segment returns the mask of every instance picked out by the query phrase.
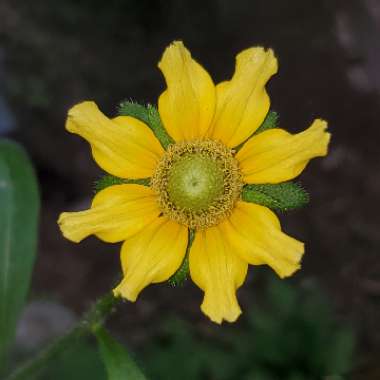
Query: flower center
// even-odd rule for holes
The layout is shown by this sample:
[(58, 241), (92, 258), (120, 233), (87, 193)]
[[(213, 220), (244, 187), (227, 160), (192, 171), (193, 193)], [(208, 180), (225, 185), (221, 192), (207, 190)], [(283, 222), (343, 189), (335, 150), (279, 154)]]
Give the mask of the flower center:
[(167, 189), (170, 200), (174, 203), (177, 208), (191, 209), (195, 211), (206, 210), (219, 196), (223, 194), (224, 188), (223, 171), (217, 162), (213, 161), (210, 157), (201, 153), (190, 154), (190, 153), (179, 158), (170, 169), (168, 173), (168, 184)]
[(152, 186), (158, 195), (159, 205), (164, 215), (177, 222), (190, 228), (201, 229), (211, 227), (216, 225), (229, 215), (236, 201), (240, 196), (242, 185), (242, 176), (237, 161), (233, 156), (233, 151), (222, 144), (212, 140), (196, 140), (187, 142), (181, 142), (170, 146), (158, 165), (152, 179)]

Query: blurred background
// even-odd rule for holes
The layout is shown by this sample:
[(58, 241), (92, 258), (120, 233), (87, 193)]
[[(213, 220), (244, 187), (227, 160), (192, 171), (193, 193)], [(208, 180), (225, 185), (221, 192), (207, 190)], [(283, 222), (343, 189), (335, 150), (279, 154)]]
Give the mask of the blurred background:
[[(190, 1), (160, 0), (33, 0), (0, 0), (0, 134), (18, 141), (27, 149), (37, 170), (42, 196), (39, 249), (28, 304), (18, 329), (16, 357), (26, 357), (66, 330), (95, 299), (115, 285), (120, 277), (119, 245), (104, 244), (92, 237), (78, 245), (63, 239), (55, 222), (59, 212), (85, 209), (92, 198), (94, 182), (103, 174), (91, 158), (87, 142), (64, 131), (66, 111), (78, 101), (92, 98), (107, 115), (115, 115), (118, 103), (126, 98), (155, 104), (165, 85), (157, 64), (165, 47), (175, 39), (182, 39), (195, 58), (207, 68), (217, 83), (233, 74), (235, 55), (242, 49), (256, 45), (272, 47), (278, 56), (281, 69), (268, 86), (273, 108), (280, 116), (280, 126), (293, 132), (304, 130), (316, 116), (328, 119), (333, 138), (329, 157), (312, 161), (300, 180), (311, 194), (311, 204), (306, 209), (280, 216), (285, 232), (307, 243), (302, 270), (289, 280), (279, 282), (267, 267), (251, 267), (247, 281), (238, 294), (244, 313), (237, 323), (220, 327), (210, 323), (198, 309), (203, 295), (189, 280), (182, 288), (172, 288), (166, 284), (151, 286), (145, 290), (136, 304), (126, 303), (110, 322), (113, 332), (135, 353), (136, 359), (153, 379), (357, 379), (380, 379), (380, 241), (378, 211), (380, 202), (379, 119), (380, 89), (380, 4), (378, 0), (294, 0), (290, 2), (270, 0), (194, 0)], [(53, 367), (49, 379), (103, 378), (104, 371), (90, 342), (74, 348)]]

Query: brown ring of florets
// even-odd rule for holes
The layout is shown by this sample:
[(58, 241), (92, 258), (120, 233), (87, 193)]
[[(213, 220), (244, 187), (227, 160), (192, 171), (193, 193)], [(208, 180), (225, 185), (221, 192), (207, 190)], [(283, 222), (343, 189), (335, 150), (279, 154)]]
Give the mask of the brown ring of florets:
[[(243, 179), (238, 162), (233, 156), (234, 151), (220, 142), (212, 140), (191, 140), (170, 145), (158, 164), (151, 180), (151, 185), (154, 191), (157, 193), (159, 206), (163, 214), (172, 220), (177, 222), (190, 228), (200, 230), (215, 226), (229, 216), (237, 200), (240, 199), (243, 183)], [(177, 161), (182, 157), (190, 154), (201, 154), (209, 157), (220, 165), (219, 166), (223, 173), (223, 193), (210, 204), (207, 209), (194, 211), (189, 208), (178, 208), (172, 201), (168, 192), (168, 182), (170, 170)]]

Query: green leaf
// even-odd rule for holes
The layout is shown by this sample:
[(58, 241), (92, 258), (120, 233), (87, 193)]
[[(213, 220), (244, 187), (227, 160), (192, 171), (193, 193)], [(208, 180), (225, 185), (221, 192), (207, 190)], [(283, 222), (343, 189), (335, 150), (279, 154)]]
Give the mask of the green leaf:
[(265, 206), (272, 209), (282, 211), (286, 211), (299, 208), (305, 206), (309, 201), (309, 195), (299, 184), (291, 182), (283, 182), (285, 183), (275, 184), (247, 185), (243, 187), (242, 195), (242, 199), (247, 202), (250, 202)]
[(145, 376), (131, 357), (127, 350), (110, 335), (104, 328), (100, 327), (94, 332), (98, 342), (99, 350), (107, 371), (108, 376), (108, 380), (146, 380)]
[(43, 368), (43, 372), (38, 372), (36, 376), (24, 378), (28, 380), (34, 379), (75, 380), (91, 379), (92, 380), (102, 380), (106, 379), (106, 372), (98, 351), (95, 345), (83, 339), (73, 339), (65, 350), (59, 353), (45, 364)]
[(123, 101), (119, 106), (119, 114), (122, 116), (131, 116), (142, 121), (149, 126), (161, 144), (165, 149), (171, 144), (175, 141), (169, 136), (164, 127), (161, 121), (160, 116), (156, 107), (150, 104), (146, 106), (141, 105), (132, 101)]
[(353, 361), (353, 356), (355, 349), (355, 337), (353, 331), (347, 327), (342, 327), (342, 328), (334, 332), (332, 340), (334, 341), (330, 344), (327, 350), (325, 357), (328, 364), (328, 369), (329, 373), (334, 374), (344, 374), (350, 366)]
[(150, 182), (150, 178), (136, 179), (124, 179), (110, 175), (105, 175), (97, 181), (95, 183), (95, 193), (96, 193), (110, 186), (122, 184), (138, 184), (146, 186), (149, 186)]
[(189, 260), (188, 258), (190, 249), (195, 237), (195, 231), (191, 229), (188, 233), (188, 243), (185, 257), (180, 267), (168, 281), (170, 285), (174, 287), (183, 285), (186, 280), (187, 280), (189, 272)]
[(0, 140), (0, 266), (0, 367), (1, 369), (7, 357), (7, 353), (13, 340), (18, 317), (23, 307), (29, 286), (31, 274), (35, 258), (37, 238), (37, 229), (39, 206), (39, 198), (37, 182), (34, 171), (24, 150), (18, 144), (5, 140)]

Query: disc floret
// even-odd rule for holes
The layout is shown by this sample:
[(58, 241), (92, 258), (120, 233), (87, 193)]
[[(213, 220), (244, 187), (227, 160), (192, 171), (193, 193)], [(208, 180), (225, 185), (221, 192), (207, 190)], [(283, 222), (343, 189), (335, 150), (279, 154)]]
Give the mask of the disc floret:
[(177, 222), (194, 229), (202, 229), (215, 226), (229, 215), (235, 203), (240, 197), (243, 184), (242, 177), (237, 161), (233, 155), (233, 151), (220, 142), (209, 140), (193, 140), (170, 145), (167, 151), (160, 161), (152, 178), (152, 187), (157, 192), (159, 205), (164, 215)]

